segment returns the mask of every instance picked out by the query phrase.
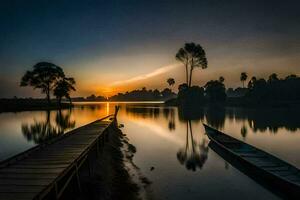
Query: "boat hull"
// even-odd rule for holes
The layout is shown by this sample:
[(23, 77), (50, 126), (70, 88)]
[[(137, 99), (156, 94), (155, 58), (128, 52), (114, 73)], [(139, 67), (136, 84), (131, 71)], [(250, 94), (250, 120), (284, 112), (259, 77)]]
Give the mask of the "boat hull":
[(206, 132), (211, 141), (209, 145), (212, 150), (213, 150), (225, 160), (233, 166), (245, 174), (253, 179), (258, 183), (275, 194), (282, 198), (289, 199), (300, 199), (300, 189), (299, 185), (293, 183), (279, 177), (257, 166), (241, 157), (237, 154), (234, 153), (223, 145), (214, 137), (215, 133), (215, 130), (205, 125)]

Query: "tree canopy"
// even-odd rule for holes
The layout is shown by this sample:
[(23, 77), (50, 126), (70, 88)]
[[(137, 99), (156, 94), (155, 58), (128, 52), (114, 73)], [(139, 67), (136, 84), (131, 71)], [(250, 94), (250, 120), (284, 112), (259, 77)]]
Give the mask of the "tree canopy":
[(243, 88), (244, 86), (244, 82), (247, 80), (248, 76), (246, 72), (242, 72), (240, 76), (240, 79), (243, 84)]
[(187, 83), (189, 87), (191, 87), (192, 79), (192, 73), (194, 69), (195, 68), (200, 67), (203, 69), (207, 68), (208, 65), (205, 51), (204, 50), (200, 44), (196, 44), (192, 42), (190, 43), (186, 43), (183, 47), (179, 49), (175, 57), (176, 57), (176, 59), (184, 64), (186, 73), (186, 83)]
[(76, 82), (75, 82), (74, 78), (70, 77), (71, 78), (64, 77), (56, 83), (56, 85), (54, 89), (54, 94), (57, 98), (60, 105), (61, 101), (61, 99), (64, 97), (68, 99), (71, 103), (70, 92), (72, 91), (76, 91), (76, 90), (74, 86)]
[(219, 80), (212, 80), (208, 82), (207, 82), (205, 86), (205, 92), (207, 95), (209, 99), (209, 101), (213, 103), (218, 102), (224, 102), (226, 100), (225, 85)]
[(174, 78), (169, 78), (168, 77), (167, 82), (169, 85), (170, 86), (174, 85), (175, 83), (175, 82)]
[(71, 90), (75, 90), (74, 86), (75, 82), (74, 78), (66, 78), (64, 72), (62, 68), (52, 63), (46, 62), (39, 62), (33, 66), (33, 69), (31, 70), (26, 71), (26, 72), (21, 79), (20, 87), (28, 86), (32, 86), (35, 89), (40, 89), (42, 94), (46, 94), (46, 98), (48, 102), (49, 105), (50, 103), (50, 98), (51, 92), (55, 92), (55, 96), (59, 97), (66, 96), (64, 97), (69, 97), (69, 93)]

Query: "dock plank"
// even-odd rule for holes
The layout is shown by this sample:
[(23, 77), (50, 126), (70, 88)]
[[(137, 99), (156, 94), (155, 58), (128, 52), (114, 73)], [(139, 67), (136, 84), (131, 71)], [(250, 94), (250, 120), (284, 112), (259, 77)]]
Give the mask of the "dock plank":
[(50, 191), (49, 187), (53, 187), (54, 180), (57, 180), (67, 172), (67, 170), (73, 170), (75, 167), (74, 163), (84, 159), (91, 148), (102, 135), (105, 130), (113, 121), (109, 120), (99, 120), (71, 131), (57, 140), (49, 143), (39, 148), (36, 148), (29, 153), (22, 155), (16, 159), (9, 161), (5, 164), (1, 163), (0, 174), (0, 200), (8, 200), (12, 199), (25, 200), (33, 199), (45, 191)]

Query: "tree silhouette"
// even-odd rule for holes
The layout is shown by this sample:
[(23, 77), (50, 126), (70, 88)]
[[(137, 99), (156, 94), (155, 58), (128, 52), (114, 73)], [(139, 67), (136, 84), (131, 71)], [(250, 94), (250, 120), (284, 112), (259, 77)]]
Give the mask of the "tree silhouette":
[(209, 101), (213, 103), (220, 102), (224, 102), (226, 99), (225, 85), (219, 80), (212, 80), (208, 82), (207, 82), (205, 86), (205, 91), (208, 97), (209, 97)]
[[(176, 59), (183, 63), (185, 65), (186, 75), (186, 83), (187, 83), (189, 87), (191, 87), (192, 77), (192, 73), (195, 67), (200, 67), (203, 69), (207, 68), (207, 60), (205, 52), (201, 45), (193, 43), (186, 43), (182, 49), (181, 47), (178, 51), (176, 55)], [(189, 72), (187, 71), (190, 70)]]
[(64, 73), (62, 69), (58, 66), (52, 63), (46, 62), (40, 62), (33, 66), (33, 70), (31, 71), (27, 71), (24, 75), (21, 80), (20, 86), (31, 86), (35, 89), (41, 89), (42, 94), (46, 94), (46, 99), (47, 97), (48, 104), (50, 104), (50, 95), (55, 86), (57, 81), (64, 77)]
[(223, 83), (225, 80), (226, 79), (222, 76), (219, 77), (219, 82)]
[(286, 80), (294, 79), (298, 78), (298, 76), (294, 74), (290, 74), (292, 75), (288, 75), (285, 79)]
[(267, 81), (266, 80), (262, 78), (256, 80), (251, 80), (250, 86), (246, 96), (248, 100), (254, 103), (263, 103), (261, 102), (267, 103), (267, 102), (276, 104), (279, 102), (281, 102), (285, 104), (284, 102), (298, 101), (300, 100), (300, 96), (298, 91), (300, 91), (300, 78), (294, 75), (290, 75), (282, 79), (278, 78), (276, 73), (272, 73), (269, 77)]
[(169, 78), (168, 77), (167, 82), (169, 85), (170, 86), (174, 85), (175, 83), (175, 82), (174, 78)]
[(279, 80), (278, 75), (276, 73), (272, 73), (269, 77), (268, 82), (272, 82), (277, 81)]
[(65, 77), (58, 81), (54, 89), (54, 94), (58, 100), (59, 105), (61, 105), (61, 100), (64, 96), (66, 98), (70, 101), (70, 105), (71, 103), (70, 92), (72, 91), (76, 91), (75, 86), (74, 88), (75, 82), (74, 78), (70, 77), (70, 78)]
[(257, 79), (254, 75), (248, 83), (248, 87), (249, 89), (253, 89), (254, 85), (257, 80)]
[(242, 72), (240, 76), (240, 79), (243, 85), (243, 89), (244, 87), (244, 83), (247, 79), (248, 77), (246, 72)]

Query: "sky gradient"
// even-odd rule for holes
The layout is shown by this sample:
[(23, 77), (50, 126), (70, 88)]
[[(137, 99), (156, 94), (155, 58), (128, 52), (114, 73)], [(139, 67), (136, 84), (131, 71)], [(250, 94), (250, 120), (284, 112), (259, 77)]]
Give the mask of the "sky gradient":
[(72, 96), (84, 96), (92, 94), (109, 96), (116, 93), (143, 87), (163, 89), (167, 86), (166, 79), (173, 76), (176, 81), (175, 90), (179, 83), (184, 82), (184, 69), (175, 59), (176, 52), (186, 42), (192, 41), (201, 44), (205, 49), (208, 60), (208, 68), (204, 70), (197, 69), (194, 74), (193, 83), (202, 86), (210, 79), (216, 79), (221, 75), (225, 77), (225, 86), (230, 87), (240, 86), (239, 75), (242, 71), (246, 71), (249, 76), (265, 77), (269, 74), (275, 72), (281, 77), (291, 73), (300, 75), (300, 4), (296, 1), (179, 1), (112, 1), (82, 1), (8, 0), (0, 2), (0, 58), (1, 62), (0, 87), (0, 97), (17, 97), (40, 96), (39, 91), (34, 91), (30, 88), (19, 88), (19, 82), (22, 74), (36, 63), (40, 61), (52, 62), (62, 67), (68, 76), (74, 77), (77, 82), (77, 91)]

